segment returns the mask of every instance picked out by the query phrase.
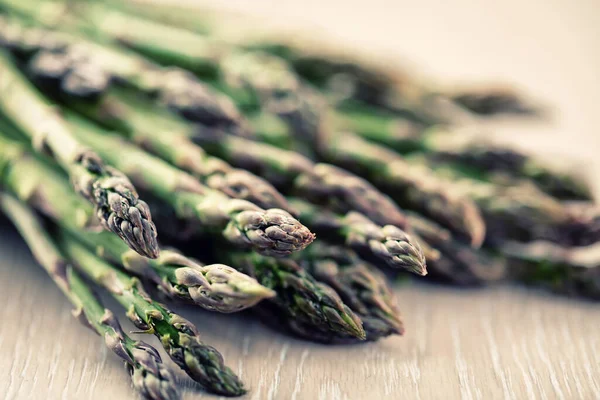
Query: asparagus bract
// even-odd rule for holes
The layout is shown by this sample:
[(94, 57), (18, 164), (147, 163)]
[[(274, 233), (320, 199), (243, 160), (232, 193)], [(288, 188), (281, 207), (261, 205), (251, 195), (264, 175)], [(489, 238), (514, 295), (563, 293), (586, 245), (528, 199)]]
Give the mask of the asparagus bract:
[(245, 390), (241, 381), (223, 362), (221, 354), (214, 348), (205, 344), (200, 340), (196, 327), (182, 317), (172, 312), (162, 305), (152, 300), (143, 289), (139, 281), (107, 263), (93, 254), (84, 246), (68, 235), (61, 235), (60, 240), (61, 246), (78, 267), (91, 279), (108, 290), (111, 294), (127, 311), (127, 316), (138, 329), (155, 335), (159, 340), (173, 361), (193, 379), (205, 387), (208, 391), (218, 394), (230, 396), (238, 396), (244, 394)]
[(3, 53), (0, 53), (0, 89), (3, 94), (0, 98), (0, 108), (3, 114), (10, 118), (27, 137), (37, 151), (50, 153), (69, 175), (75, 190), (93, 204), (98, 218), (104, 228), (115, 233), (132, 248), (141, 254), (150, 258), (156, 258), (159, 253), (156, 230), (151, 218), (150, 211), (146, 203), (140, 199), (135, 189), (127, 177), (116, 169), (106, 165), (98, 155), (78, 142), (55, 108), (41, 97), (12, 64), (11, 60)]
[(378, 226), (362, 214), (351, 212), (341, 216), (327, 211), (323, 211), (311, 204), (298, 199), (292, 199), (291, 204), (299, 211), (299, 217), (314, 230), (324, 236), (345, 244), (362, 254), (384, 261), (391, 267), (402, 268), (419, 275), (427, 275), (425, 257), (418, 243), (409, 235), (398, 227), (392, 225)]
[(104, 338), (107, 347), (123, 360), (132, 378), (133, 386), (143, 398), (151, 400), (178, 400), (179, 396), (172, 374), (163, 364), (159, 353), (151, 346), (143, 342), (134, 340), (127, 336), (110, 310), (106, 309), (87, 284), (72, 267), (68, 259), (64, 257), (31, 209), (8, 194), (0, 193), (0, 207), (4, 213), (15, 225), (28, 245), (34, 257), (74, 306), (73, 315), (86, 326)]

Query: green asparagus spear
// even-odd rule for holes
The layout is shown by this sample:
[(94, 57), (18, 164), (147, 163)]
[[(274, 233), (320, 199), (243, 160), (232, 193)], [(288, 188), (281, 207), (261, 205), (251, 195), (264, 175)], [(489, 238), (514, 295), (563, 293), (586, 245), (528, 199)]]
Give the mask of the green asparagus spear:
[[(236, 131), (239, 135), (252, 135), (247, 129), (247, 123), (232, 101), (200, 81), (191, 73), (170, 64), (166, 67), (155, 64), (133, 52), (117, 47), (104, 34), (93, 25), (83, 24), (77, 15), (72, 15), (63, 8), (60, 3), (46, 3), (48, 9), (56, 9), (57, 14), (49, 13), (26, 1), (19, 5), (11, 4), (45, 29), (24, 26), (23, 22), (13, 18), (0, 23), (0, 39), (8, 36), (7, 47), (27, 60), (39, 52), (54, 53), (37, 59), (32, 66), (36, 73), (46, 84), (50, 83), (52, 88), (69, 91), (71, 95), (86, 100), (93, 99), (103, 90), (115, 85), (132, 89), (137, 93), (158, 100), (162, 106), (192, 121)], [(110, 10), (104, 10), (109, 13), (103, 23), (123, 16)], [(89, 6), (92, 15), (103, 11), (96, 6)], [(99, 74), (94, 65), (99, 65), (104, 72)], [(110, 121), (116, 125), (120, 121)], [(109, 81), (109, 75), (115, 78)]]
[(50, 153), (70, 176), (72, 184), (76, 191), (92, 203), (96, 210), (96, 214), (104, 228), (115, 233), (137, 252), (150, 258), (156, 258), (159, 254), (155, 228), (147, 204), (140, 199), (135, 189), (127, 177), (117, 169), (107, 166), (97, 154), (79, 143), (54, 107), (43, 99), (12, 64), (11, 60), (4, 53), (0, 53), (0, 111), (17, 125), (20, 130), (32, 143), (36, 150)]
[(526, 242), (540, 240), (549, 241), (564, 246), (586, 246), (598, 242), (600, 235), (597, 209), (593, 204), (585, 202), (583, 206), (571, 208), (543, 192), (529, 182), (511, 180), (509, 184), (501, 185), (469, 179), (459, 172), (446, 166), (437, 166), (419, 158), (412, 158), (411, 162), (433, 168), (436, 174), (453, 180), (456, 193), (470, 198), (477, 203), (485, 220), (488, 231), (486, 242), (492, 246), (507, 240)]
[(351, 133), (341, 133), (322, 141), (321, 152), (323, 157), (328, 161), (344, 167), (363, 175), (388, 194), (400, 205), (419, 212), (439, 222), (446, 227), (456, 233), (467, 238), (473, 247), (479, 247), (485, 235), (485, 226), (477, 206), (468, 198), (455, 193), (452, 182), (436, 177), (427, 168), (411, 165), (399, 155), (390, 150), (367, 141)]
[(541, 116), (545, 113), (541, 106), (533, 103), (524, 98), (512, 88), (505, 86), (480, 86), (469, 88), (457, 88), (450, 91), (445, 91), (446, 95), (458, 104), (476, 114), (486, 117), (491, 116), (504, 115)]
[(452, 127), (436, 126), (424, 127), (361, 105), (336, 112), (335, 125), (340, 130), (349, 130), (367, 139), (402, 153), (418, 151), (424, 153), (431, 159), (441, 163), (447, 163), (468, 173), (473, 177), (484, 180), (489, 179), (499, 172), (513, 177), (531, 180), (542, 190), (558, 198), (589, 200), (593, 197), (589, 183), (563, 166), (548, 165), (523, 152), (508, 146), (493, 142), (488, 136), (484, 138)]
[(128, 271), (151, 281), (164, 293), (170, 297), (194, 303), (206, 309), (225, 313), (236, 312), (253, 306), (265, 298), (269, 298), (275, 295), (272, 291), (259, 284), (256, 280), (228, 266), (221, 264), (204, 265), (181, 254), (177, 250), (165, 249), (157, 260), (151, 260), (143, 258), (125, 248), (110, 237), (102, 233), (98, 233), (72, 230), (90, 249), (95, 249), (97, 254), (122, 266)]
[(288, 259), (278, 259), (267, 257), (255, 253), (225, 252), (221, 255), (229, 262), (240, 270), (256, 278), (260, 283), (277, 292), (277, 296), (266, 301), (289, 319), (293, 319), (326, 332), (336, 332), (363, 340), (365, 336), (361, 321), (348, 306), (344, 304), (336, 292), (328, 286), (318, 282), (295, 261)]
[(392, 225), (378, 226), (362, 214), (351, 212), (343, 216), (326, 211), (321, 211), (318, 207), (299, 199), (292, 199), (291, 203), (299, 212), (299, 216), (304, 222), (321, 235), (336, 241), (344, 243), (367, 257), (374, 258), (384, 261), (392, 267), (406, 269), (421, 276), (427, 274), (425, 257), (418, 243), (409, 235), (398, 227)]
[(140, 256), (111, 234), (107, 232), (91, 232), (83, 229), (94, 225), (92, 209), (86, 202), (75, 194), (64, 177), (47, 164), (26, 153), (18, 144), (4, 139), (0, 135), (0, 185), (16, 194), (18, 198), (52, 218), (56, 224), (78, 236), (103, 256), (121, 265), (130, 271), (153, 282), (161, 290), (168, 295), (195, 303), (205, 308), (225, 312), (231, 312), (252, 306), (262, 299), (274, 295), (269, 290), (263, 287), (254, 280), (221, 264), (203, 266), (171, 250), (167, 250), (158, 259), (150, 259)]
[(451, 233), (434, 222), (416, 214), (409, 214), (408, 218), (411, 228), (429, 244), (440, 252), (438, 259), (428, 260), (428, 270), (434, 279), (438, 279), (450, 282), (454, 284), (467, 286), (482, 285), (503, 280), (507, 275), (507, 264), (502, 258), (493, 256), (483, 249), (475, 250), (452, 238)]
[(60, 235), (59, 242), (64, 250), (74, 262), (79, 269), (95, 282), (108, 290), (111, 294), (127, 311), (127, 316), (137, 328), (145, 332), (154, 334), (159, 340), (173, 361), (193, 379), (201, 384), (209, 391), (213, 393), (230, 396), (239, 396), (246, 392), (242, 383), (232, 370), (224, 365), (222, 356), (216, 349), (203, 343), (200, 339), (196, 327), (185, 319), (169, 310), (164, 306), (152, 300), (142, 287), (139, 280), (128, 275), (97, 257), (75, 239), (67, 235)]
[(163, 365), (159, 353), (151, 346), (143, 342), (134, 340), (127, 336), (110, 310), (105, 308), (83, 279), (78, 274), (57, 247), (31, 209), (10, 195), (0, 192), (0, 208), (15, 225), (28, 245), (35, 258), (75, 307), (73, 314), (81, 323), (104, 338), (108, 348), (125, 361), (126, 367), (132, 378), (133, 386), (143, 398), (151, 400), (178, 400), (179, 396), (172, 373)]
[[(394, 295), (383, 274), (373, 266), (361, 260), (356, 253), (344, 247), (329, 245), (318, 242), (297, 258), (299, 263), (312, 275), (319, 281), (331, 286), (340, 296), (345, 303), (362, 319), (367, 341), (374, 341), (393, 334), (403, 335), (404, 329)], [(346, 341), (350, 338), (331, 335), (331, 341)]]
[(230, 198), (203, 185), (192, 176), (152, 156), (121, 138), (70, 115), (69, 120), (73, 125), (73, 130), (79, 139), (101, 154), (112, 163), (128, 173), (137, 185), (168, 204), (176, 213), (179, 218), (199, 222), (198, 230), (210, 229), (221, 232), (228, 241), (241, 247), (250, 247), (263, 254), (281, 256), (303, 249), (314, 240), (314, 235), (284, 210), (276, 209), (264, 210), (253, 204), (243, 200)]
[(194, 134), (194, 138), (208, 152), (226, 160), (241, 168), (248, 169), (270, 181), (285, 194), (292, 194), (309, 199), (313, 202), (322, 204), (341, 213), (356, 211), (383, 225), (389, 224), (404, 227), (406, 223), (403, 213), (389, 197), (380, 192), (367, 181), (332, 165), (313, 162), (309, 159), (295, 152), (284, 150), (265, 144), (226, 134), (222, 132), (198, 127)]
[(544, 288), (568, 295), (584, 297), (600, 301), (600, 253), (598, 247), (571, 249), (558, 246), (555, 244), (541, 241), (528, 244), (513, 242), (503, 243), (502, 252), (508, 259), (511, 270), (512, 277), (529, 285)]

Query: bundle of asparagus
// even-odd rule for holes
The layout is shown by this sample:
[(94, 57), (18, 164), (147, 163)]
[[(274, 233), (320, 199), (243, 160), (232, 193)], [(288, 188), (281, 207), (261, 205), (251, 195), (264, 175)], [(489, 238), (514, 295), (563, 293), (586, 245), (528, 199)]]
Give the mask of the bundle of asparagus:
[[(243, 395), (245, 386), (225, 364), (219, 351), (201, 341), (197, 328), (156, 300), (185, 301), (213, 311), (228, 313), (251, 308), (267, 324), (305, 339), (326, 343), (355, 343), (404, 334), (404, 327), (387, 274), (408, 272), (457, 285), (488, 285), (508, 278), (589, 298), (600, 298), (600, 258), (578, 256), (600, 240), (600, 211), (594, 204), (589, 185), (576, 175), (557, 170), (521, 152), (463, 132), (463, 123), (494, 114), (531, 114), (538, 111), (511, 92), (453, 93), (430, 89), (402, 72), (381, 69), (339, 54), (292, 41), (233, 37), (225, 30), (170, 7), (113, 1), (73, 3), (61, 0), (0, 0), (0, 207), (17, 227), (37, 260), (76, 307), (76, 316), (106, 339), (107, 345), (126, 362), (135, 388), (145, 399), (177, 399), (177, 387), (155, 348), (126, 336), (113, 313), (102, 306), (92, 292), (97, 287), (108, 292), (126, 311), (125, 315), (143, 332), (155, 334), (173, 362), (210, 392), (227, 396)], [(163, 245), (174, 246), (159, 251), (157, 231)]]

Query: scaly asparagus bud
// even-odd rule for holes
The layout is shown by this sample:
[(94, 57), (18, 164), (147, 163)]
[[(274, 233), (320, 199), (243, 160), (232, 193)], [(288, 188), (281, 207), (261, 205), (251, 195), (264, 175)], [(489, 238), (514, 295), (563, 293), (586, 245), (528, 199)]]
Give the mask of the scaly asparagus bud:
[(406, 219), (396, 205), (388, 196), (384, 195), (367, 181), (340, 168), (327, 164), (316, 164), (310, 173), (301, 174), (295, 181), (295, 186), (299, 195), (314, 203), (327, 205), (335, 211), (342, 213), (353, 211), (359, 212), (370, 218), (373, 222), (384, 225), (394, 225), (401, 228), (406, 228)]
[(389, 224), (404, 227), (405, 219), (402, 212), (390, 198), (378, 190), (366, 180), (334, 166), (322, 163), (316, 164), (309, 159), (297, 153), (281, 149), (262, 143), (252, 141), (209, 129), (198, 127), (195, 132), (194, 138), (208, 151), (242, 168), (246, 168), (266, 178), (286, 194), (295, 194), (343, 213), (356, 210), (383, 225)]
[(157, 260), (150, 262), (131, 252), (122, 256), (123, 264), (127, 270), (137, 273), (143, 276), (156, 275), (160, 280), (159, 288), (164, 290), (169, 295), (190, 301), (204, 308), (225, 313), (236, 312), (253, 306), (265, 298), (273, 297), (275, 293), (261, 285), (254, 279), (228, 266), (220, 264), (203, 265), (172, 250), (165, 250)]
[[(393, 334), (402, 334), (404, 330), (394, 295), (383, 274), (373, 266), (361, 260), (356, 253), (344, 247), (328, 245), (318, 242), (300, 255), (298, 255), (299, 263), (318, 280), (327, 284), (335, 290), (343, 300), (361, 319), (369, 341), (374, 341)], [(340, 336), (338, 340), (344, 340)]]
[(342, 332), (355, 338), (364, 339), (365, 335), (360, 319), (345, 305), (335, 291), (329, 287), (319, 283), (299, 265), (292, 260), (266, 257), (253, 253), (236, 253), (224, 252), (223, 254), (233, 266), (255, 277), (261, 283), (277, 292), (277, 296), (267, 301), (273, 304), (284, 314), (326, 331)]
[(318, 210), (316, 206), (298, 199), (293, 199), (289, 202), (299, 211), (300, 218), (317, 232), (338, 241), (343, 242), (360, 253), (375, 257), (385, 261), (389, 265), (396, 268), (403, 268), (419, 275), (427, 275), (425, 257), (418, 243), (398, 227), (392, 225), (378, 226), (362, 214), (351, 212), (344, 216), (340, 216), (330, 212)]

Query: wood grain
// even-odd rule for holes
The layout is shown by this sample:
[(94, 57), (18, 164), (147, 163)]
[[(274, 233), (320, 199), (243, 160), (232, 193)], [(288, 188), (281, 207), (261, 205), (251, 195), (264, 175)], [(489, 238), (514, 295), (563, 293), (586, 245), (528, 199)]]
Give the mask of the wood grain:
[[(272, 331), (246, 315), (219, 315), (185, 307), (177, 309), (198, 326), (205, 341), (220, 349), (229, 365), (244, 379), (251, 391), (243, 400), (484, 399), (600, 399), (600, 308), (594, 304), (508, 286), (469, 291), (423, 284), (396, 287), (407, 330), (405, 337), (388, 339), (375, 344), (327, 347), (292, 339)], [(600, 68), (600, 4), (594, 0), (550, 0), (483, 2), (472, 0), (436, 1), (378, 0), (346, 2), (339, 0), (253, 0), (229, 0), (226, 4), (213, 0), (198, 1), (269, 16), (280, 25), (303, 26), (314, 32), (379, 55), (419, 66), (419, 71), (434, 78), (472, 82), (494, 79), (513, 83), (553, 104), (557, 117), (549, 124), (498, 125), (496, 130), (501, 138), (511, 136), (519, 146), (539, 153), (576, 155), (588, 173), (598, 175), (597, 154), (600, 144), (596, 120), (600, 98), (598, 75)], [(127, 399), (133, 396), (124, 367), (106, 349), (100, 338), (78, 324), (71, 316), (69, 304), (33, 260), (16, 234), (4, 221), (0, 226), (0, 399)], [(181, 375), (186, 399), (210, 397), (199, 392), (193, 382)], [(157, 345), (153, 337), (144, 339)], [(134, 328), (124, 321), (126, 329)]]
[[(482, 290), (462, 290), (431, 285), (415, 284), (397, 287), (397, 291), (409, 329), (405, 337), (388, 339), (376, 344), (328, 347), (288, 338), (263, 326), (249, 316), (217, 315), (185, 307), (178, 309), (199, 327), (205, 341), (220, 349), (229, 365), (246, 381), (252, 391), (244, 399), (255, 400), (297, 399), (356, 400), (370, 398), (447, 399), (595, 399), (600, 397), (600, 339), (596, 330), (600, 319), (600, 309), (596, 304), (566, 299), (513, 287), (501, 287)], [(125, 399), (131, 396), (127, 375), (116, 358), (107, 352), (100, 338), (80, 325), (71, 317), (69, 304), (27, 254), (27, 249), (13, 233), (4, 229), (0, 251), (4, 258), (0, 272), (2, 315), (0, 330), (0, 391), (7, 399), (29, 399), (39, 397), (50, 399)], [(194, 384), (182, 375), (181, 382), (186, 388), (186, 400), (199, 397)], [(144, 340), (159, 345), (152, 336)]]

